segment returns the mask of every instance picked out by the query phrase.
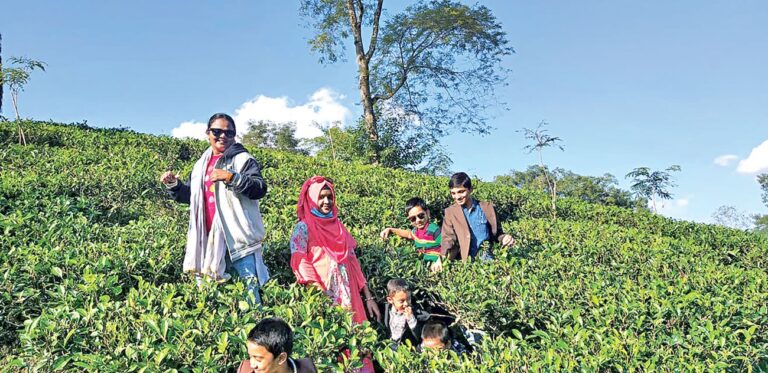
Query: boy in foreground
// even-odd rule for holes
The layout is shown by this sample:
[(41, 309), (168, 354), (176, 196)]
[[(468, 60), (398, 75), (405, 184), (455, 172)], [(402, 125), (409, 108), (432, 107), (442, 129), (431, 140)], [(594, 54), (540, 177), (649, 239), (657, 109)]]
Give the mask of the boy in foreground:
[(293, 346), (293, 333), (289, 325), (281, 319), (275, 318), (262, 319), (249, 333), (247, 341), (247, 348), (249, 359), (241, 362), (238, 373), (264, 372), (269, 373), (317, 373), (317, 369), (310, 359), (294, 359), (290, 357)]

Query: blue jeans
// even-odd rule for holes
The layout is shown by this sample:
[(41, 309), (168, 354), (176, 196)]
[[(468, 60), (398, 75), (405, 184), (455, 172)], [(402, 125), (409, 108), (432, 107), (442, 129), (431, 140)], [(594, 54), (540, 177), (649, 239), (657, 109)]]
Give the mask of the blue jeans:
[(255, 304), (261, 304), (261, 301), (259, 291), (259, 284), (256, 269), (256, 263), (255, 254), (251, 254), (232, 262), (232, 266), (238, 274), (240, 278), (246, 281), (248, 290), (254, 294)]

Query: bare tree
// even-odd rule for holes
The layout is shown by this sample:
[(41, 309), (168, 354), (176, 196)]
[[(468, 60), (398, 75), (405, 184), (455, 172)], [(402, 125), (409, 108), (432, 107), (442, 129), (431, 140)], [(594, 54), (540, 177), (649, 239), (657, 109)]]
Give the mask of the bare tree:
[(744, 212), (737, 210), (734, 206), (724, 205), (718, 208), (712, 215), (715, 224), (736, 229), (749, 230), (755, 226), (755, 218)]
[(525, 138), (531, 141), (532, 143), (524, 147), (528, 154), (537, 151), (539, 158), (539, 165), (540, 169), (543, 174), (545, 181), (550, 193), (552, 217), (556, 219), (557, 215), (556, 210), (557, 188), (557, 181), (554, 175), (549, 175), (548, 169), (544, 163), (542, 154), (544, 149), (550, 147), (556, 147), (564, 152), (564, 147), (559, 145), (562, 141), (559, 137), (551, 136), (547, 133), (548, 129), (543, 128), (549, 124), (542, 120), (535, 129), (523, 128)]
[(45, 71), (45, 63), (41, 61), (20, 57), (11, 57), (9, 60), (13, 67), (3, 67), (0, 76), (0, 85), (7, 85), (10, 91), (13, 105), (15, 111), (18, 128), (19, 143), (26, 146), (26, 139), (22, 128), (18, 105), (18, 95), (29, 81), (32, 71), (37, 69)]

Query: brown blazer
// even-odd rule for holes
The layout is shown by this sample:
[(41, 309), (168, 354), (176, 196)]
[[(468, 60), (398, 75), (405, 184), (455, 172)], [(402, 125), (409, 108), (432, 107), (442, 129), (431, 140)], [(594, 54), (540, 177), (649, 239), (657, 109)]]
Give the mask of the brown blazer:
[[(462, 207), (455, 203), (444, 210), (444, 217), (441, 231), (442, 235), (441, 248), (441, 254), (451, 259), (456, 259), (460, 257), (462, 261), (466, 261), (469, 256), (469, 248), (471, 239), (469, 226), (463, 212)], [(479, 206), (483, 211), (490, 227), (490, 243), (498, 242), (498, 237), (504, 234), (500, 224), (497, 219), (493, 203), (489, 202), (479, 202)]]

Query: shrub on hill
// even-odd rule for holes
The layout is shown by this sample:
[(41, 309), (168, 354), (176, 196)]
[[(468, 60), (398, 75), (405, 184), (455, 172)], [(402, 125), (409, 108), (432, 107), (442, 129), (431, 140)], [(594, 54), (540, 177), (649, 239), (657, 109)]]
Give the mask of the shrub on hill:
[[(270, 189), (261, 206), (268, 231), (266, 259), (275, 279), (264, 290), (265, 307), (254, 311), (243, 301), (246, 290), (241, 282), (197, 288), (181, 271), (188, 208), (168, 202), (156, 177), (166, 169), (180, 170), (187, 177), (205, 143), (147, 135), (125, 130), (95, 129), (82, 125), (27, 122), (27, 147), (13, 144), (13, 125), (0, 123), (0, 343), (0, 370), (81, 370), (173, 371), (233, 369), (245, 356), (244, 333), (260, 318), (272, 314), (287, 319), (296, 331), (297, 355), (309, 355), (323, 370), (340, 371), (361, 364), (355, 353), (349, 361), (337, 360), (340, 348), (370, 351), (383, 369), (394, 372), (411, 371), (615, 370), (644, 371), (736, 370), (765, 369), (768, 359), (768, 283), (766, 238), (733, 229), (673, 220), (646, 212), (559, 199), (557, 221), (550, 221), (546, 195), (493, 183), (477, 183), (477, 197), (494, 202), (505, 229), (519, 239), (514, 249), (496, 249), (496, 261), (451, 264), (437, 276), (426, 271), (408, 241), (379, 241), (378, 233), (383, 226), (408, 226), (401, 211), (403, 202), (413, 195), (424, 198), (437, 219), (449, 202), (446, 179), (358, 164), (326, 163), (315, 158), (270, 150), (250, 149), (261, 162)], [(376, 335), (377, 325), (351, 326), (348, 315), (315, 291), (294, 285), (288, 262), (287, 240), (295, 221), (295, 204), (301, 183), (314, 173), (330, 176), (337, 185), (341, 218), (358, 240), (360, 261), (379, 300), (383, 302), (386, 280), (399, 276), (414, 284), (416, 300), (435, 313), (449, 313), (457, 330), (483, 330), (487, 336), (470, 355), (416, 354), (404, 346), (394, 352)]]

